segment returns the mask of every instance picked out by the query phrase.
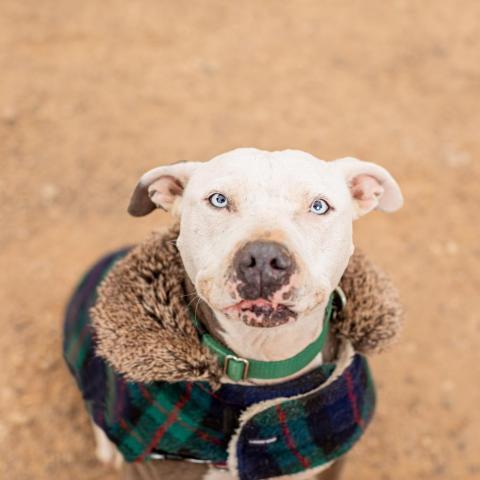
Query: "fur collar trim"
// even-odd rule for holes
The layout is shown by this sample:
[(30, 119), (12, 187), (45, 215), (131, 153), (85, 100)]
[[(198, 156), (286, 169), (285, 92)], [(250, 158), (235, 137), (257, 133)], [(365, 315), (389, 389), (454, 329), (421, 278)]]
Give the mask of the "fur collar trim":
[[(158, 381), (194, 381), (205, 380), (217, 385), (222, 373), (215, 358), (200, 342), (196, 331), (189, 317), (184, 287), (186, 275), (176, 244), (178, 225), (165, 232), (153, 232), (148, 239), (135, 247), (122, 259), (115, 264), (99, 287), (97, 300), (91, 311), (97, 344), (97, 354), (103, 358), (128, 380), (143, 383)], [(340, 313), (332, 324), (333, 331), (339, 336), (350, 340), (356, 351), (366, 354), (383, 350), (397, 335), (401, 322), (401, 312), (396, 291), (387, 276), (377, 268), (360, 253), (354, 253), (340, 283), (348, 299), (346, 308)]]

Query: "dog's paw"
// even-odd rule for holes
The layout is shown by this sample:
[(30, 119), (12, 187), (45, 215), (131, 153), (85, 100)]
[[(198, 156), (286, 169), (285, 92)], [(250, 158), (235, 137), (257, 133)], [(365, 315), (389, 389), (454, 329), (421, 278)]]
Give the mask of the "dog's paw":
[(211, 467), (204, 476), (202, 480), (232, 480), (233, 477), (232, 477), (228, 471)]
[(113, 445), (101, 444), (103, 445), (97, 444), (96, 452), (95, 453), (98, 460), (102, 463), (106, 465), (111, 466), (118, 470), (120, 469), (123, 463), (123, 458), (119, 451)]
[(115, 446), (107, 437), (103, 431), (94, 424), (93, 427), (96, 443), (96, 449), (95, 454), (97, 459), (102, 463), (106, 465), (111, 466), (118, 470), (120, 469), (123, 463), (123, 458), (121, 454)]

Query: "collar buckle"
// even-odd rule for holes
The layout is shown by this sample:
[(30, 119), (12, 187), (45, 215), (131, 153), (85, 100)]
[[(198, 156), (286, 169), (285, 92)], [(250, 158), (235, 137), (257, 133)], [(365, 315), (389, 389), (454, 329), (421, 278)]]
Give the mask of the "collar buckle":
[(229, 354), (224, 357), (223, 374), (228, 376), (232, 381), (246, 380), (248, 377), (249, 367), (250, 365), (248, 360), (244, 358), (238, 357), (234, 355)]

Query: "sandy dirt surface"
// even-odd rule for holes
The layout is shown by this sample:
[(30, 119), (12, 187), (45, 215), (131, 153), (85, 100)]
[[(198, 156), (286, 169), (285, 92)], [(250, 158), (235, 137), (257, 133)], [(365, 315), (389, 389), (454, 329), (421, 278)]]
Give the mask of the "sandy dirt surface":
[(66, 299), (83, 269), (108, 249), (142, 239), (151, 229), (170, 220), (160, 212), (140, 220), (126, 216), (126, 203), (138, 177), (146, 168), (181, 159), (203, 160), (236, 146), (255, 146), (267, 149), (300, 148), (327, 159), (351, 155), (383, 164), (396, 175), (406, 196), (406, 208), (394, 215), (373, 214), (356, 224), (356, 243), (392, 275), (401, 290), (408, 318), (401, 343), (387, 354), (371, 359), (379, 390), (379, 407), (373, 427), (351, 455), (344, 478), (359, 480), (451, 479), (480, 480), (480, 319), (479, 175), (480, 171), (480, 3), (472, 0), (314, 1), (105, 1), (1, 0), (0, 5), (0, 352), (0, 478), (7, 480), (115, 479), (116, 473), (96, 463), (86, 413), (61, 357), (61, 322)]

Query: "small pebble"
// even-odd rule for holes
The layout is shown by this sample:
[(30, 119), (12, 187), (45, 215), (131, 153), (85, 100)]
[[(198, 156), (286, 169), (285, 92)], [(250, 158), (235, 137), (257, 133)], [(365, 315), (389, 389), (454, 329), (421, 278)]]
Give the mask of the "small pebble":
[(2, 122), (10, 126), (15, 124), (17, 120), (18, 117), (16, 112), (12, 107), (8, 107), (4, 109), (0, 115), (0, 118)]
[(41, 195), (44, 200), (48, 202), (52, 202), (53, 201), (58, 197), (59, 191), (58, 187), (53, 184), (50, 183), (43, 185), (41, 191)]

